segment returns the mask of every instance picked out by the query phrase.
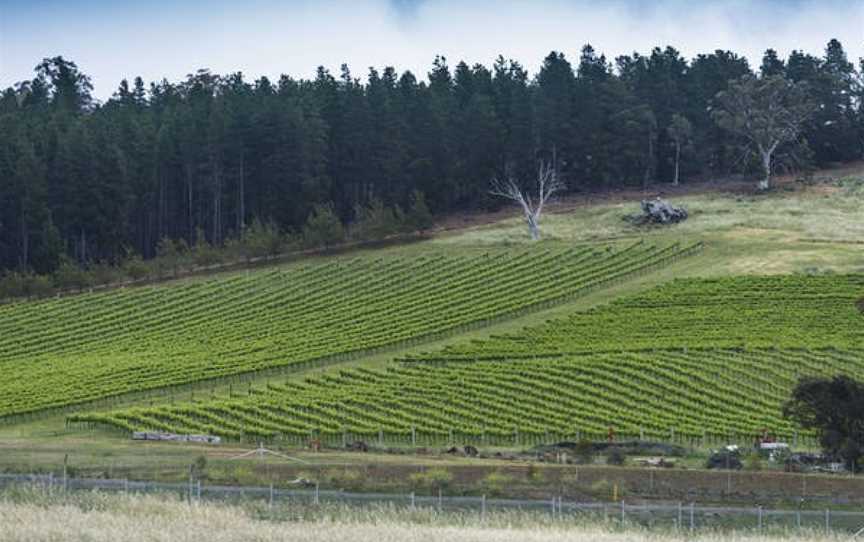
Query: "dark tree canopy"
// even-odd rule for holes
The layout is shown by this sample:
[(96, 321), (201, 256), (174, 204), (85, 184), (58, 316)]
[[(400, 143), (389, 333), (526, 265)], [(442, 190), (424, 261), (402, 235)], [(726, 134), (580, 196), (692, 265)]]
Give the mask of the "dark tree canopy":
[[(569, 192), (628, 187), (759, 171), (759, 160), (742, 152), (735, 135), (717, 126), (712, 115), (717, 95), (743, 76), (754, 76), (746, 59), (723, 49), (688, 60), (671, 46), (609, 59), (587, 44), (577, 56), (552, 51), (532, 78), (518, 62), (500, 57), (489, 67), (437, 57), (423, 77), (389, 67), (369, 70), (364, 79), (344, 65), (336, 75), (321, 67), (313, 80), (250, 78), (241, 73), (217, 74), (202, 69), (177, 82), (120, 81), (113, 97), (102, 104), (93, 98), (91, 79), (74, 62), (59, 56), (39, 62), (33, 78), (0, 92), (0, 270), (52, 272), (66, 260), (89, 266), (137, 256), (151, 258), (164, 238), (194, 246), (221, 246), (239, 237), (254, 223), (303, 236), (340, 237), (334, 219), (346, 226), (379, 202), (391, 213), (422, 213), (414, 222), (428, 224), (429, 215), (503, 205), (487, 193), (489, 179), (509, 171), (517, 178), (532, 178), (539, 161), (551, 162)], [(761, 63), (761, 75), (804, 83), (818, 110), (802, 127), (798, 141), (807, 144), (814, 166), (864, 157), (864, 80), (838, 41), (832, 39), (822, 57), (795, 51), (785, 60), (769, 49)], [(782, 153), (774, 158), (775, 167), (801, 166)], [(311, 220), (323, 234), (303, 230)]]
[(784, 407), (784, 415), (807, 429), (816, 431), (824, 452), (831, 458), (844, 462), (850, 470), (857, 472), (861, 458), (864, 453), (864, 385), (847, 376), (839, 375), (831, 379), (806, 377), (800, 379), (789, 400)]

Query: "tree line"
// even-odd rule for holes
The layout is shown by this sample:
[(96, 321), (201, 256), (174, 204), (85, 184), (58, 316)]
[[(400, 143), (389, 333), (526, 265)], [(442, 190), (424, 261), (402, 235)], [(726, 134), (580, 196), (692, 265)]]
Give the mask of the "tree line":
[(251, 227), (270, 229), (309, 246), (318, 227), (330, 244), (367, 218), (367, 238), (429, 221), (428, 215), (502, 206), (489, 192), (489, 180), (496, 177), (532, 178), (539, 162), (551, 163), (566, 192), (641, 186), (761, 170), (765, 161), (736, 126), (735, 116), (717, 117), (718, 94), (730, 91), (730, 82), (765, 78), (800, 83), (815, 107), (793, 140), (784, 139), (772, 148), (770, 168), (799, 168), (860, 159), (864, 155), (863, 60), (857, 70), (837, 40), (830, 41), (821, 57), (794, 50), (785, 60), (769, 49), (755, 70), (743, 56), (721, 50), (687, 59), (670, 47), (608, 59), (587, 44), (573, 63), (561, 52), (550, 52), (533, 78), (518, 62), (499, 57), (491, 67), (461, 62), (451, 69), (444, 57), (436, 57), (425, 80), (393, 68), (371, 69), (361, 81), (344, 65), (337, 76), (320, 67), (314, 79), (247, 80), (241, 72), (221, 76), (202, 69), (179, 82), (122, 81), (113, 96), (102, 104), (93, 98), (91, 79), (73, 62), (62, 57), (48, 58), (35, 67), (35, 76), (4, 90), (0, 99), (0, 269), (50, 274), (64, 265), (114, 265), (134, 258), (150, 260), (171, 244), (219, 247), (240, 242)]

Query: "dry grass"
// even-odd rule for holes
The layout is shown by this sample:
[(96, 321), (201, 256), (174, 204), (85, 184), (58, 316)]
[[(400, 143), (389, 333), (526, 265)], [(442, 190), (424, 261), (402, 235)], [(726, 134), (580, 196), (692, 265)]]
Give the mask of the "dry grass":
[(391, 508), (352, 510), (342, 508), (312, 513), (295, 510), (284, 515), (281, 521), (257, 519), (263, 512), (247, 507), (213, 504), (186, 504), (176, 499), (152, 496), (113, 496), (94, 494), (64, 498), (35, 498), (31, 495), (0, 500), (0, 541), (17, 542), (45, 541), (130, 542), (240, 541), (377, 542), (403, 541), (516, 542), (587, 541), (608, 542), (670, 542), (678, 540), (714, 541), (833, 541), (846, 537), (811, 534), (776, 533), (759, 536), (748, 532), (698, 533), (694, 536), (683, 536), (667, 531), (648, 531), (637, 527), (622, 529), (600, 525), (556, 525), (529, 515), (504, 513), (490, 516), (484, 525), (477, 516), (437, 514), (433, 512), (413, 514)]

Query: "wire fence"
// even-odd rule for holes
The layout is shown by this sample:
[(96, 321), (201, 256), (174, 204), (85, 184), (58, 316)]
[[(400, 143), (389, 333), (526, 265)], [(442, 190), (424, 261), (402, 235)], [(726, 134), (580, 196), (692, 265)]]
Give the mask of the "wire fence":
[(488, 498), (484, 496), (446, 496), (440, 489), (436, 495), (409, 493), (363, 493), (321, 489), (317, 486), (299, 489), (288, 489), (284, 487), (208, 485), (193, 479), (185, 483), (168, 483), (119, 479), (75, 478), (52, 474), (0, 474), (0, 489), (23, 485), (45, 489), (49, 492), (99, 491), (137, 494), (168, 493), (176, 495), (190, 503), (202, 501), (242, 502), (252, 500), (274, 507), (287, 504), (317, 506), (332, 504), (355, 506), (388, 505), (404, 510), (431, 509), (440, 512), (476, 513), (481, 520), (488, 514), (509, 511), (532, 512), (546, 515), (554, 520), (581, 520), (686, 530), (710, 529), (791, 530), (858, 532), (864, 527), (864, 512), (842, 509), (781, 509), (758, 506), (718, 506), (679, 502), (573, 502), (557, 496), (545, 500)]

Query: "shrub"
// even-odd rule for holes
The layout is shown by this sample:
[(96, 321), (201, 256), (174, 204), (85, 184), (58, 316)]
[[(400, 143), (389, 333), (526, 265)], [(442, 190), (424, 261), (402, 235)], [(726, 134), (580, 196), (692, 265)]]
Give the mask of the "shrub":
[(409, 476), (409, 480), (414, 487), (419, 488), (427, 488), (431, 490), (444, 489), (449, 486), (452, 480), (452, 474), (444, 468), (434, 468), (428, 470), (414, 473)]
[(412, 195), (411, 206), (408, 213), (406, 221), (411, 230), (422, 232), (428, 230), (433, 226), (433, 217), (425, 199), (425, 195), (422, 192), (415, 190)]
[(220, 251), (208, 242), (202, 229), (200, 227), (196, 229), (196, 241), (192, 251), (192, 259), (195, 265), (201, 267), (209, 266), (221, 262), (221, 256)]
[(54, 277), (53, 281), (55, 286), (62, 290), (82, 290), (87, 287), (90, 280), (85, 270), (67, 259), (64, 259), (54, 273)]
[(156, 250), (157, 255), (154, 261), (155, 266), (158, 271), (160, 276), (164, 276), (169, 269), (174, 276), (177, 276), (185, 260), (186, 254), (188, 250), (188, 246), (184, 239), (174, 240), (164, 236), (157, 245)]
[(762, 471), (762, 459), (758, 453), (753, 452), (746, 456), (744, 466), (745, 470), (750, 471)]
[(513, 484), (513, 477), (503, 472), (496, 471), (489, 474), (482, 479), (480, 483), (480, 486), (486, 494), (493, 496), (501, 496), (509, 486)]
[(38, 298), (48, 297), (54, 293), (53, 283), (49, 277), (44, 275), (28, 275), (25, 280), (24, 285), (24, 293), (27, 297)]
[(151, 271), (150, 265), (142, 260), (140, 256), (136, 254), (128, 258), (122, 265), (122, 272), (131, 279), (135, 281), (143, 279), (149, 275)]
[(403, 214), (400, 210), (396, 211), (385, 206), (380, 199), (374, 198), (366, 206), (358, 205), (355, 209), (355, 220), (351, 227), (351, 234), (355, 239), (369, 240), (382, 239), (401, 230)]
[(0, 277), (0, 299), (10, 299), (24, 296), (24, 289), (25, 277), (19, 273), (13, 272), (9, 272)]
[(91, 279), (94, 284), (102, 285), (106, 285), (119, 281), (121, 274), (121, 270), (116, 267), (106, 263), (101, 263), (93, 266), (90, 270)]
[(331, 204), (322, 204), (316, 206), (310, 214), (303, 229), (303, 235), (304, 245), (309, 248), (322, 247), (328, 247), (343, 241), (345, 236), (344, 228), (341, 222), (335, 213)]

